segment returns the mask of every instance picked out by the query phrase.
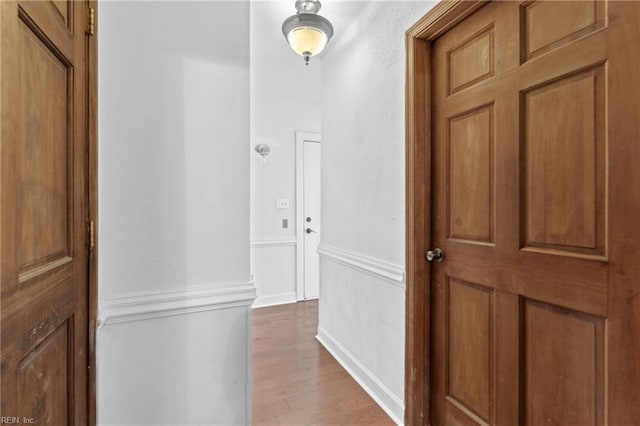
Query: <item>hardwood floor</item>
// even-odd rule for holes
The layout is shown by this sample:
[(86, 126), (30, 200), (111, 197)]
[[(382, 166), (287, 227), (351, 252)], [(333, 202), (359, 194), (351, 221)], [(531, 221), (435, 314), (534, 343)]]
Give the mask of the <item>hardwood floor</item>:
[(384, 412), (330, 355), (315, 338), (318, 324), (318, 301), (308, 301), (253, 310), (253, 335), (252, 342), (253, 364), (253, 425), (395, 425)]

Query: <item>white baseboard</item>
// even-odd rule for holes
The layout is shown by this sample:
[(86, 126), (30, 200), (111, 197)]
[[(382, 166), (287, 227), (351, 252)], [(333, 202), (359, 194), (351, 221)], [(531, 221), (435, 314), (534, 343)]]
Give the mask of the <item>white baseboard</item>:
[(256, 298), (251, 308), (257, 308), (277, 305), (293, 303), (297, 302), (295, 292), (291, 292), (289, 293), (285, 293), (267, 296), (264, 296)]
[(251, 305), (256, 295), (256, 289), (252, 282), (245, 283), (229, 283), (206, 286), (156, 291), (136, 292), (106, 299), (99, 302), (99, 323), (103, 325), (171, 316), (176, 315)]
[(403, 400), (394, 394), (366, 367), (349, 351), (331, 336), (323, 329), (319, 326), (316, 338), (331, 354), (338, 362), (378, 404), (391, 418), (397, 425), (402, 425), (404, 416), (404, 404)]

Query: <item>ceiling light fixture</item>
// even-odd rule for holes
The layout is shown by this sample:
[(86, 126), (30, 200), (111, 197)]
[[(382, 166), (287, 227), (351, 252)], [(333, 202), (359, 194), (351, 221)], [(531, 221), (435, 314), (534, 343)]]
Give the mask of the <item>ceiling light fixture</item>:
[(308, 64), (310, 57), (317, 55), (323, 50), (333, 35), (333, 26), (327, 19), (317, 14), (322, 6), (319, 0), (297, 0), (295, 4), (297, 13), (285, 20), (282, 26), (282, 31), (289, 44), (293, 50), (304, 58), (306, 66)]

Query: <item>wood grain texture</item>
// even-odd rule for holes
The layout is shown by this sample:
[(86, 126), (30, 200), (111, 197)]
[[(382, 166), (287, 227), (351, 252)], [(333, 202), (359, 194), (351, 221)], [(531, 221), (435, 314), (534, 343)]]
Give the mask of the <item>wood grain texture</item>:
[(629, 83), (640, 81), (640, 59), (627, 46), (640, 44), (640, 4), (633, 2), (608, 2), (608, 20), (618, 23), (616, 31), (612, 31), (607, 41), (609, 63), (625, 65), (609, 68), (608, 94), (611, 104), (616, 106), (615, 111), (608, 111), (608, 139), (617, 147), (609, 152), (609, 178), (612, 183), (609, 189), (610, 208), (608, 225), (609, 241), (608, 254), (612, 266), (608, 270), (609, 278), (606, 370), (608, 374), (607, 421), (609, 425), (640, 425), (640, 219), (640, 198), (637, 191), (640, 186), (640, 173), (638, 169), (640, 162), (640, 128), (639, 113), (640, 85)]
[(253, 425), (393, 425), (392, 421), (384, 412), (330, 355), (315, 338), (318, 321), (318, 301), (307, 301), (293, 304), (253, 309), (252, 357), (253, 361)]
[(440, 34), (486, 3), (482, 1), (441, 1), (406, 32), (406, 118), (406, 261), (405, 366), (405, 425), (430, 424), (430, 363), (430, 322), (431, 318), (430, 305), (431, 296), (430, 285), (430, 267), (424, 260), (424, 253), (431, 245), (431, 199), (430, 195), (431, 179), (431, 43)]
[[(434, 43), (434, 153), (432, 189), (435, 245), (444, 249), (448, 260), (433, 270), (434, 297), (433, 367), (464, 363), (458, 370), (476, 372), (464, 386), (474, 390), (447, 388), (448, 378), (439, 373), (431, 390), (440, 396), (432, 397), (434, 422), (439, 424), (476, 422), (512, 424), (518, 422), (531, 404), (544, 398), (542, 388), (521, 388), (535, 375), (572, 376), (568, 364), (532, 364), (535, 368), (527, 371), (519, 360), (525, 348), (517, 349), (524, 331), (495, 324), (485, 332), (486, 346), (476, 340), (480, 335), (467, 336), (468, 342), (477, 342), (464, 348), (470, 351), (462, 361), (455, 351), (446, 352), (442, 349), (451, 337), (446, 331), (448, 316), (468, 305), (467, 298), (460, 298), (456, 307), (445, 298), (447, 282), (462, 280), (489, 288), (498, 294), (502, 292), (518, 295), (524, 300), (533, 299), (545, 301), (583, 314), (606, 315), (607, 286), (606, 273), (600, 260), (579, 256), (597, 248), (597, 228), (602, 229), (603, 220), (597, 225), (598, 210), (597, 195), (606, 191), (597, 187), (597, 173), (606, 169), (597, 162), (606, 156), (597, 147), (598, 135), (604, 135), (598, 102), (604, 102), (603, 83), (598, 81), (599, 65), (605, 57), (594, 58), (589, 71), (584, 71), (585, 63), (568, 55), (555, 60), (564, 66), (563, 73), (558, 74), (559, 65), (549, 67), (540, 60), (521, 65), (518, 38), (519, 8), (515, 3), (490, 3), (449, 30)], [(471, 245), (459, 239), (448, 238), (446, 232), (448, 207), (446, 198), (460, 178), (447, 168), (487, 162), (484, 152), (471, 149), (460, 150), (455, 154), (465, 159), (453, 164), (449, 158), (454, 133), (450, 128), (452, 119), (487, 104), (493, 105), (495, 157), (491, 159), (495, 181), (495, 246)], [(489, 25), (494, 30), (496, 66), (494, 76), (452, 96), (448, 95), (445, 82), (450, 72), (449, 51)], [(590, 409), (603, 403), (602, 383), (594, 389), (591, 407), (577, 407), (568, 395), (564, 402), (560, 396), (580, 391), (566, 389), (551, 399), (558, 411), (549, 410), (545, 420), (564, 422), (564, 410)], [(522, 209), (526, 207), (531, 245), (548, 249), (552, 243), (567, 247), (565, 257), (558, 259), (551, 250), (535, 252), (520, 249), (520, 238), (527, 221), (519, 221)], [(502, 297), (494, 315), (509, 323), (522, 323), (520, 301)], [(498, 364), (483, 376), (477, 362), (488, 358), (511, 366), (511, 373)], [(468, 199), (485, 198), (485, 188), (466, 185)], [(487, 130), (481, 125), (469, 130), (471, 141), (483, 141)], [(484, 220), (484, 209), (476, 206), (468, 213), (477, 220)], [(561, 329), (544, 322), (545, 333), (558, 335)], [(514, 404), (510, 407), (497, 406), (497, 401)], [(520, 395), (516, 401), (507, 397), (514, 393)], [(518, 383), (508, 378), (514, 374), (519, 376)], [(527, 172), (521, 175), (519, 167), (522, 163)], [(557, 49), (571, 50), (572, 43)], [(553, 346), (550, 340), (542, 345)]]
[(426, 14), (407, 30), (407, 36), (416, 40), (420, 40), (433, 41), (441, 34), (481, 7), (488, 3), (488, 0), (445, 0), (439, 2)]
[(88, 0), (88, 6), (94, 10), (94, 36), (89, 37), (87, 44), (88, 68), (87, 73), (88, 95), (88, 150), (87, 154), (88, 168), (88, 221), (94, 221), (94, 248), (89, 254), (88, 264), (89, 274), (88, 304), (89, 308), (88, 319), (88, 424), (92, 426), (97, 425), (97, 394), (96, 343), (98, 308), (98, 261), (99, 233), (98, 194), (98, 49), (99, 13), (97, 0)]
[(406, 102), (407, 115), (406, 138), (406, 248), (407, 254), (406, 271), (405, 366), (405, 425), (428, 423), (429, 354), (429, 289), (427, 282), (429, 267), (423, 257), (430, 240), (430, 204), (428, 196), (430, 173), (430, 112), (428, 101), (430, 97), (429, 74), (430, 69), (428, 43), (407, 35), (407, 72)]
[(605, 1), (588, 0), (586, 1), (553, 3), (548, 1), (535, 1), (526, 3), (521, 6), (521, 11), (523, 23), (522, 27), (523, 61), (542, 54), (549, 50), (560, 46), (605, 25)]
[(447, 363), (447, 394), (466, 407), (486, 422), (491, 423), (493, 396), (491, 381), (494, 361), (492, 348), (494, 344), (493, 339), (494, 334), (493, 313), (493, 293), (491, 289), (485, 288), (454, 280), (450, 280), (448, 286)]
[(2, 145), (0, 156), (2, 176), (0, 182), (1, 211), (1, 271), (2, 397), (0, 411), (5, 415), (32, 418), (38, 424), (87, 425), (88, 385), (88, 267), (86, 221), (88, 210), (87, 176), (88, 94), (87, 42), (85, 34), (86, 2), (19, 2), (7, 1), (0, 4), (1, 76), (0, 100)]
[(36, 349), (20, 362), (20, 382), (19, 395), (21, 412), (30, 413), (32, 419), (37, 419), (38, 424), (67, 424), (69, 417), (67, 399), (69, 382), (67, 379), (69, 375), (68, 367), (72, 357), (71, 334), (66, 322), (48, 336)]
[(21, 95), (32, 101), (24, 103), (22, 113), (24, 118), (20, 130), (22, 142), (18, 148), (18, 164), (20, 187), (18, 191), (18, 214), (20, 248), (19, 263), (21, 273), (69, 255), (72, 217), (70, 198), (73, 197), (70, 179), (73, 175), (71, 158), (69, 151), (72, 146), (71, 136), (73, 88), (71, 84), (69, 65), (64, 58), (59, 57), (52, 52), (53, 46), (48, 46), (21, 20), (19, 26), (20, 63), (36, 62), (38, 66), (25, 66), (21, 79)]
[[(496, 386), (501, 371), (497, 361), (509, 361), (500, 349), (510, 344), (497, 332), (510, 332), (496, 324), (497, 308), (504, 306), (504, 299), (495, 304), (498, 293), (496, 289), (507, 281), (495, 268), (495, 259), (504, 242), (502, 231), (504, 224), (500, 216), (501, 202), (508, 184), (500, 180), (504, 173), (500, 160), (505, 120), (500, 117), (506, 109), (493, 92), (478, 92), (519, 62), (504, 54), (504, 47), (510, 44), (502, 32), (518, 23), (516, 18), (496, 14), (496, 5), (490, 2), (442, 35), (432, 46), (432, 176), (430, 197), (432, 201), (432, 247), (441, 247), (445, 252), (445, 263), (432, 266), (431, 283), (431, 328), (431, 422), (438, 425), (457, 424), (496, 424), (496, 420), (503, 418), (500, 408), (496, 409), (496, 402), (502, 399), (504, 388)], [(450, 62), (448, 58), (450, 50), (488, 29), (493, 29), (495, 66), (493, 75), (451, 96), (447, 89)], [(517, 423), (517, 417), (508, 420)]]
[(492, 76), (494, 71), (494, 35), (493, 26), (489, 26), (478, 33), (461, 42), (461, 44), (452, 48), (447, 55), (449, 63), (448, 67), (449, 71), (448, 85), (450, 94), (457, 92)]
[(595, 69), (583, 72), (538, 88), (523, 94), (522, 132), (523, 180), (527, 187), (522, 187), (526, 225), (526, 237), (525, 246), (537, 247), (604, 256), (605, 252), (606, 231), (605, 220), (606, 216), (605, 187), (606, 175), (605, 79), (603, 67), (599, 66)]
[(68, 23), (69, 21), (69, 10), (71, 9), (69, 6), (69, 1), (67, 0), (51, 0), (53, 5), (54, 5), (63, 21), (63, 22)]
[(544, 424), (549, 419), (553, 419), (557, 424), (570, 425), (602, 425), (604, 421), (603, 379), (604, 345), (604, 324), (602, 319), (579, 314), (573, 311), (558, 309), (548, 305), (527, 301), (524, 307), (522, 350), (525, 358), (523, 392), (526, 406), (523, 415), (526, 425)]
[(493, 243), (494, 184), (493, 179), (494, 172), (493, 123), (493, 107), (489, 105), (449, 119), (448, 140), (448, 171), (449, 175), (448, 198), (449, 229), (448, 234), (450, 238), (464, 239)]
[[(443, 1), (409, 31), (408, 55), (415, 56), (416, 45), (431, 55), (431, 67), (425, 71), (409, 60), (407, 106), (407, 217), (420, 224), (414, 198), (434, 208), (422, 212), (434, 226), (422, 244), (409, 234), (407, 249), (408, 264), (423, 255), (425, 247), (443, 247), (446, 261), (408, 279), (408, 295), (413, 283), (429, 286), (421, 306), (431, 315), (424, 325), (407, 330), (407, 349), (420, 346), (418, 330), (431, 329), (430, 351), (421, 363), (407, 356), (407, 396), (430, 395), (426, 413), (407, 403), (406, 424), (611, 424), (640, 425), (640, 223), (640, 201), (636, 190), (640, 186), (638, 104), (640, 86), (628, 83), (640, 79), (640, 59), (627, 47), (640, 42), (640, 4), (633, 2), (492, 2), (475, 7)], [(495, 117), (495, 246), (469, 243), (446, 233), (451, 219), (447, 196), (449, 151), (446, 145), (449, 119), (491, 103)], [(494, 339), (488, 351), (495, 357), (489, 388), (494, 396), (487, 414), (456, 399), (447, 387), (446, 363), (452, 361), (453, 352), (446, 353), (447, 321), (452, 325), (447, 283), (461, 280), (493, 290), (492, 315)], [(495, 73), (451, 94), (448, 87), (450, 58), (448, 53), (475, 37), (491, 25), (495, 39)], [(425, 142), (433, 160), (422, 169), (413, 155), (430, 156), (415, 149), (415, 130), (428, 125), (432, 136)], [(414, 388), (416, 368), (428, 364), (431, 372), (424, 388)], [(416, 108), (415, 98), (422, 98), (425, 85), (434, 91)], [(479, 70), (465, 70), (466, 75), (483, 75), (487, 64), (478, 63)], [(458, 150), (483, 163), (485, 157), (472, 150)], [(416, 84), (415, 69), (428, 81)], [(457, 328), (473, 334), (465, 340), (473, 343), (477, 336), (466, 328)], [(420, 316), (407, 307), (407, 318)], [(465, 304), (474, 298), (458, 297)]]

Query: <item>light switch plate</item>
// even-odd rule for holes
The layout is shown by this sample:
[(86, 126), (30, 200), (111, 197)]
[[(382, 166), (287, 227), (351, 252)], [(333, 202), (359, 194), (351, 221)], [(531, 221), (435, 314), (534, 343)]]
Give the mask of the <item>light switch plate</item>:
[(276, 201), (276, 208), (279, 209), (289, 209), (289, 199), (283, 198), (277, 198)]

